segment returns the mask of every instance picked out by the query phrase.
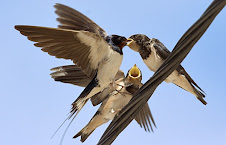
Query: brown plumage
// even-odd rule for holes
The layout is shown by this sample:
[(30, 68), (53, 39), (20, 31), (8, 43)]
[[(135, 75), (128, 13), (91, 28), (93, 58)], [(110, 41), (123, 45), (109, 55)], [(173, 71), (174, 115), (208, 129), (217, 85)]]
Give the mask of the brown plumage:
[(62, 24), (57, 28), (51, 28), (35, 26), (16, 25), (15, 29), (19, 31), (22, 35), (26, 36), (30, 40), (36, 42), (34, 45), (38, 47), (42, 47), (42, 51), (46, 52), (51, 55), (57, 58), (70, 59), (84, 71), (92, 80), (81, 93), (76, 100), (72, 103), (72, 107), (68, 119), (69, 119), (74, 115), (76, 116), (86, 103), (92, 96), (100, 92), (111, 83), (114, 78), (120, 67), (122, 62), (123, 56), (122, 48), (126, 45), (127, 41), (125, 37), (117, 35), (107, 35), (105, 31), (99, 26), (87, 17), (81, 13), (73, 9), (61, 4), (55, 4), (56, 13), (59, 17), (57, 20)]
[[(118, 79), (115, 83), (116, 87), (115, 88), (107, 97), (102, 103), (100, 107), (96, 113), (87, 125), (79, 132), (72, 138), (75, 138), (81, 136), (81, 142), (84, 142), (95, 129), (105, 123), (114, 118), (121, 110), (124, 106), (128, 104), (128, 103), (131, 99), (134, 93), (142, 86), (141, 79), (142, 79), (140, 70), (135, 66), (131, 68), (128, 72), (127, 76), (124, 78)], [(144, 127), (145, 131), (150, 131), (149, 126), (153, 132), (153, 130), (151, 124), (151, 120), (155, 127), (155, 123), (150, 110), (148, 104), (146, 104), (143, 109), (139, 112), (135, 119), (140, 126)]]
[[(155, 72), (161, 65), (164, 61), (170, 54), (171, 53), (159, 40), (154, 38), (150, 39), (145, 35), (141, 34), (137, 34), (129, 37), (131, 41), (128, 45), (130, 48), (137, 52), (139, 52), (144, 62), (148, 67), (150, 70)], [(198, 100), (199, 100), (205, 105), (207, 104), (205, 100), (204, 101), (205, 94), (203, 93), (205, 93), (195, 82), (181, 65), (177, 68), (177, 69), (170, 74), (165, 80), (168, 83), (173, 83), (176, 85), (189, 92), (196, 96)]]

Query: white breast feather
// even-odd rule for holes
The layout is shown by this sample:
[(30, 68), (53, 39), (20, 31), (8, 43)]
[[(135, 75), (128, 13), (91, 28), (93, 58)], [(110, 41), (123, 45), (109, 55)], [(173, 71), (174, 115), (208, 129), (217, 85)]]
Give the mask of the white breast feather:
[(163, 62), (163, 61), (160, 57), (156, 52), (156, 50), (152, 50), (151, 54), (147, 59), (143, 59), (144, 63), (147, 65), (150, 70), (155, 72), (161, 65)]
[(101, 62), (99, 66), (98, 74), (97, 78), (99, 79), (99, 84), (101, 84), (105, 86), (105, 85), (109, 85), (109, 83), (113, 82), (116, 74), (118, 71), (120, 67), (122, 62), (123, 56), (121, 55), (117, 52), (111, 49), (109, 54), (108, 57), (109, 58), (103, 59), (105, 60)]
[[(151, 54), (148, 58), (143, 60), (146, 65), (147, 65), (150, 70), (155, 72), (161, 65), (163, 63), (163, 59), (159, 58), (161, 57), (159, 56), (154, 48), (155, 47), (151, 47)], [(178, 77), (180, 77), (178, 72), (176, 70), (172, 72), (165, 80), (167, 83), (171, 83), (177, 81), (175, 80), (179, 81), (177, 80), (181, 78)]]

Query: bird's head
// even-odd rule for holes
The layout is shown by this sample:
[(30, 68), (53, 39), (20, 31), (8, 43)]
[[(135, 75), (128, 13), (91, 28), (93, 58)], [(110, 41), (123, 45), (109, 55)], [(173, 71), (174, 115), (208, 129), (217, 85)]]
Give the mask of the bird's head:
[(145, 44), (149, 42), (150, 39), (145, 35), (141, 34), (136, 34), (131, 36), (126, 40), (128, 41), (127, 46), (128, 46), (133, 50), (137, 52), (139, 52), (139, 48), (140, 49), (145, 46)]
[(142, 74), (140, 70), (136, 65), (136, 63), (128, 72), (126, 78), (127, 81), (136, 85), (141, 85), (142, 75)]
[(127, 44), (127, 42), (131, 41), (129, 39), (128, 41), (125, 37), (117, 35), (111, 35), (110, 38), (112, 43), (117, 46), (122, 50), (124, 46), (128, 45)]

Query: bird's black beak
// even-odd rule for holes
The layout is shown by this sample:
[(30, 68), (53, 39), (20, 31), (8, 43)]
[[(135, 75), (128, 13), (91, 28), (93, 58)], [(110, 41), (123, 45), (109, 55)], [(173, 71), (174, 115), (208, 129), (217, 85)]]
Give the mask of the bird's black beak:
[(119, 47), (122, 48), (125, 46), (127, 46), (127, 42), (128, 42), (132, 41), (127, 39), (124, 41), (122, 41)]

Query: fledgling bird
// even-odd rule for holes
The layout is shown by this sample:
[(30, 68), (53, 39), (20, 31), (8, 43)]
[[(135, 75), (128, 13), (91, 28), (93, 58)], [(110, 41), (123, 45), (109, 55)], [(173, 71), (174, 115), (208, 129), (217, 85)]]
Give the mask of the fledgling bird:
[[(120, 111), (124, 106), (128, 104), (128, 103), (131, 99), (133, 95), (142, 85), (141, 81), (142, 77), (141, 72), (138, 67), (135, 64), (128, 72), (126, 77), (121, 78), (116, 81), (115, 83), (114, 90), (108, 94), (102, 103), (98, 110), (88, 124), (79, 132), (72, 138), (76, 138), (80, 136), (81, 136), (81, 142), (84, 142), (95, 129), (105, 123), (114, 118)], [(147, 102), (144, 107), (138, 114), (135, 118), (135, 119), (139, 125), (144, 127), (144, 129), (149, 131), (149, 125), (152, 128), (150, 121), (150, 118), (155, 127), (155, 123), (148, 105)]]
[[(148, 67), (150, 70), (155, 72), (161, 65), (165, 59), (169, 56), (171, 52), (157, 39), (153, 38), (151, 39), (146, 36), (146, 35), (141, 34), (137, 34), (129, 37), (128, 40), (132, 40), (127, 45), (133, 50), (140, 53), (141, 56), (144, 62)], [(205, 93), (195, 82), (189, 75), (181, 65), (178, 68), (170, 74), (165, 80), (168, 83), (173, 83), (196, 96), (196, 98), (202, 102), (205, 106), (207, 104), (205, 100), (204, 99), (205, 95), (203, 94)]]
[[(126, 83), (131, 82), (140, 86), (141, 76), (142, 78), (141, 72), (137, 66), (135, 65), (134, 67), (129, 70), (127, 74), (127, 78), (125, 76), (123, 71), (119, 69), (115, 77), (115, 83), (112, 83), (106, 88), (101, 92), (91, 97), (91, 101), (94, 107), (95, 106), (104, 102), (112, 92), (118, 90), (124, 86), (125, 86), (125, 79), (129, 79)], [(51, 71), (54, 71), (51, 75), (54, 80), (57, 81), (65, 83), (69, 83), (75, 85), (83, 87), (87, 86), (91, 80), (89, 76), (88, 76), (76, 65), (69, 65), (67, 66), (63, 66), (52, 68)], [(141, 127), (144, 127), (145, 131), (150, 131), (150, 128), (153, 132), (153, 129), (151, 125), (151, 121), (156, 128), (156, 126), (150, 110), (148, 104), (138, 113), (138, 114), (135, 119)], [(131, 85), (130, 89), (128, 84), (127, 88), (129, 92), (133, 93), (135, 92), (137, 88), (134, 89), (134, 86)], [(137, 82), (133, 82), (133, 80), (138, 80)]]
[(82, 69), (92, 80), (79, 96), (72, 104), (71, 115), (67, 118), (71, 118), (74, 114), (79, 112), (88, 100), (91, 97), (101, 91), (110, 84), (114, 80), (115, 76), (118, 71), (123, 59), (123, 55), (122, 48), (127, 44), (127, 40), (125, 37), (117, 35), (107, 35), (105, 31), (99, 26), (87, 17), (79, 12), (69, 7), (65, 6), (61, 4), (55, 4), (56, 13), (59, 17), (57, 20), (62, 24), (57, 28), (53, 28), (33, 26), (17, 25), (16, 24), (15, 29), (19, 30), (21, 34), (26, 36), (30, 40), (36, 42), (34, 45), (38, 47), (42, 47), (42, 51), (47, 52), (49, 54), (58, 58), (70, 59)]

